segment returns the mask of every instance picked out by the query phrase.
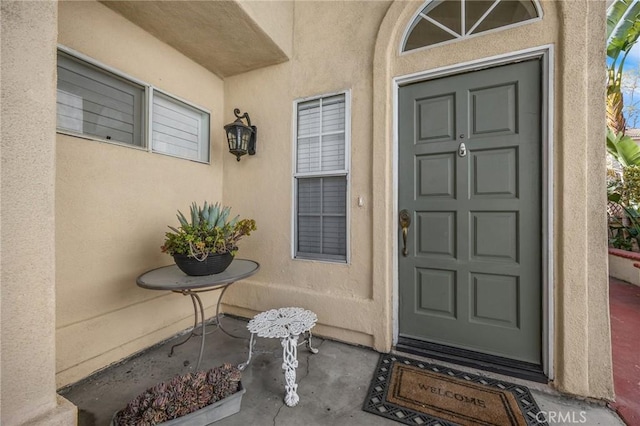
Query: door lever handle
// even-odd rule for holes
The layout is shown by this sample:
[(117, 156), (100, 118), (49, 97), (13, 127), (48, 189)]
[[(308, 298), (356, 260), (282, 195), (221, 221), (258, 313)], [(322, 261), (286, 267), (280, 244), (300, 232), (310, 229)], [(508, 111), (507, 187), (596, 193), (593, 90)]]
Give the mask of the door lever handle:
[(399, 221), (402, 231), (403, 242), (403, 246), (402, 255), (406, 257), (408, 254), (407, 243), (408, 233), (408, 229), (411, 224), (411, 217), (409, 213), (406, 209), (402, 209), (399, 214)]

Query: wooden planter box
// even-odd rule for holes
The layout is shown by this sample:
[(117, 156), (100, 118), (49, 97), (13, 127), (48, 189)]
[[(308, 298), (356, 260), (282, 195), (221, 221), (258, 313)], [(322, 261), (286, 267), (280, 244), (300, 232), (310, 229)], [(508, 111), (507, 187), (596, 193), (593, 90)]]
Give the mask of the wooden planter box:
[(635, 285), (640, 286), (640, 253), (611, 248), (609, 248), (609, 275), (617, 279), (628, 282)]
[[(185, 416), (180, 417), (158, 424), (158, 426), (204, 426), (209, 425), (219, 420), (240, 412), (242, 396), (246, 391), (243, 387), (240, 381), (238, 391), (232, 395), (200, 409)], [(115, 421), (115, 413), (110, 426), (116, 426)]]

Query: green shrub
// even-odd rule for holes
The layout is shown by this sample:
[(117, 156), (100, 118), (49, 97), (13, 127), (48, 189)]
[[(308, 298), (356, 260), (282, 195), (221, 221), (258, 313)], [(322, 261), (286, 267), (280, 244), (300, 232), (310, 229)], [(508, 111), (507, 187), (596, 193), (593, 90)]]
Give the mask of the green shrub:
[(635, 165), (631, 166), (628, 166), (623, 169), (623, 173), (621, 193), (621, 203), (623, 206), (632, 207), (635, 209), (640, 205), (640, 167)]

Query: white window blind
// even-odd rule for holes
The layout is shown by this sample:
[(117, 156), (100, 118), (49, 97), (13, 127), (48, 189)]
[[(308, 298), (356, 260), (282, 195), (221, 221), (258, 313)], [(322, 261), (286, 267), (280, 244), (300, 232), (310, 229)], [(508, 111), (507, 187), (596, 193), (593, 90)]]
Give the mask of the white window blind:
[(59, 52), (57, 69), (58, 73), (57, 90), (57, 128), (74, 134), (87, 135), (106, 140), (144, 147), (143, 124), (144, 88), (84, 62)]
[(298, 179), (298, 251), (302, 253), (310, 253), (334, 255), (344, 257), (346, 252), (346, 177), (305, 178)]
[(209, 114), (176, 99), (154, 91), (152, 115), (152, 151), (196, 161), (207, 162), (209, 158)]
[(298, 135), (297, 158), (297, 172), (301, 173), (322, 171), (345, 170), (345, 94), (298, 104)]
[(295, 257), (326, 260), (347, 261), (347, 209), (348, 171), (346, 155), (347, 149), (347, 129), (348, 125), (346, 93), (297, 103), (296, 112), (296, 161), (294, 178), (296, 182), (295, 227)]

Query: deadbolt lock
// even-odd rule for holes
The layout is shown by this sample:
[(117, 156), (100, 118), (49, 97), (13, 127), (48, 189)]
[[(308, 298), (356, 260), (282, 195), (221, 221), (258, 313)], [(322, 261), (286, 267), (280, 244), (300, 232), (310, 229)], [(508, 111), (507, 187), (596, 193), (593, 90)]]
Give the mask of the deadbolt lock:
[(459, 156), (461, 157), (465, 157), (467, 154), (467, 149), (465, 144), (464, 143), (460, 143), (458, 151)]

